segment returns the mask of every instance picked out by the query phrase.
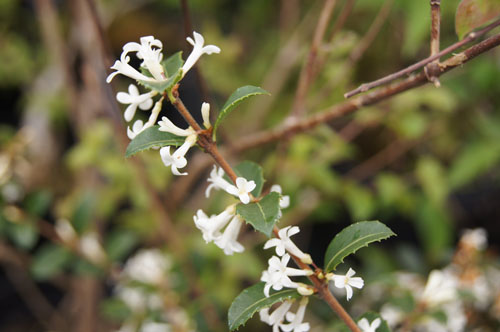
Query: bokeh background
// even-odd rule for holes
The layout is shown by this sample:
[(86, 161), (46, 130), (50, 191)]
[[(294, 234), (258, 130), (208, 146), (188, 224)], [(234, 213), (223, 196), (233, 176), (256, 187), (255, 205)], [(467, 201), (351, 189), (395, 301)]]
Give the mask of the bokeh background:
[[(272, 92), (270, 97), (258, 97), (233, 112), (223, 128), (221, 144), (229, 148), (242, 137), (280, 124), (290, 112), (300, 74), (322, 6), (322, 1), (281, 0), (277, 1), (187, 0), (189, 11), (183, 10), (181, 0), (100, 0), (40, 1), (0, 0), (0, 95), (1, 99), (0, 158), (0, 331), (114, 331), (132, 312), (114, 296), (117, 270), (140, 248), (160, 248), (169, 258), (171, 266), (167, 306), (183, 308), (191, 330), (225, 331), (227, 307), (243, 288), (257, 282), (270, 254), (261, 250), (265, 237), (248, 229), (241, 235), (246, 252), (228, 257), (212, 244), (206, 246), (191, 218), (199, 207), (215, 214), (229, 203), (223, 194), (205, 199), (206, 177), (212, 166), (202, 151), (191, 151), (187, 177), (175, 179), (154, 150), (126, 160), (123, 153), (127, 143), (121, 105), (115, 103), (115, 92), (126, 90), (129, 81), (117, 77), (110, 86), (104, 82), (124, 43), (152, 34), (163, 42), (164, 55), (183, 50), (185, 58), (191, 49), (184, 39), (193, 29), (203, 34), (207, 43), (221, 47), (221, 54), (205, 56), (181, 83), (180, 92), (185, 104), (198, 116), (201, 102), (210, 101), (214, 113), (237, 87), (251, 83)], [(494, 49), (442, 77), (440, 89), (428, 84), (299, 135), (226, 156), (233, 163), (248, 159), (263, 165), (267, 186), (278, 182), (291, 198), (291, 207), (285, 211), (280, 225), (299, 224), (302, 231), (295, 241), (319, 263), (331, 238), (344, 227), (358, 220), (381, 220), (399, 236), (362, 250), (348, 262), (369, 282), (402, 270), (425, 275), (431, 270), (450, 263), (463, 229), (483, 227), (489, 235), (488, 264), (497, 264), (500, 239), (500, 52)], [(318, 53), (321, 63), (305, 98), (306, 117), (343, 100), (343, 94), (361, 83), (390, 74), (429, 55), (430, 13), (428, 1), (339, 0)], [(111, 264), (102, 268), (58, 242), (53, 229), (59, 219), (69, 220), (79, 235), (97, 233)], [(442, 46), (458, 41), (454, 28), (454, 16), (459, 0), (442, 1)], [(335, 323), (335, 317), (317, 301), (312, 325), (326, 327)], [(165, 106), (163, 113), (185, 125), (172, 108)], [(244, 328), (248, 331), (264, 328), (255, 318)], [(175, 228), (176, 244), (171, 241), (164, 219)], [(348, 11), (344, 25), (339, 23)]]

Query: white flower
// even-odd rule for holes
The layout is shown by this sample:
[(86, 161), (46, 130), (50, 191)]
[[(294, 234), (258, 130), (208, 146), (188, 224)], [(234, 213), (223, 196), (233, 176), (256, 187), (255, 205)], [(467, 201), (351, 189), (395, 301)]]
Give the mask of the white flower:
[(159, 127), (160, 125), (159, 131), (168, 132), (173, 134), (179, 136), (185, 137), (191, 135), (196, 134), (195, 130), (191, 127), (186, 128), (188, 129), (182, 129), (178, 127), (174, 124), (166, 117), (164, 116), (161, 121), (158, 122)]
[(209, 218), (200, 208), (197, 212), (197, 215), (193, 216), (196, 227), (202, 231), (203, 237), (207, 243), (219, 239), (222, 235), (220, 231), (224, 228), (229, 221), (234, 215), (234, 206), (231, 206), (218, 215), (213, 215)]
[(226, 255), (231, 255), (235, 252), (239, 253), (244, 251), (244, 247), (238, 242), (237, 243), (237, 238), (241, 227), (244, 221), (237, 215), (235, 215), (220, 237), (215, 240), (215, 244), (220, 248), (223, 249)]
[(214, 188), (217, 189), (222, 189), (226, 191), (227, 188), (232, 185), (227, 181), (223, 178), (225, 174), (224, 170), (222, 168), (218, 168), (215, 164), (214, 166), (207, 181), (207, 182), (211, 182), (207, 188), (205, 192), (205, 196), (208, 198), (212, 189)]
[(77, 239), (77, 235), (73, 227), (69, 221), (65, 219), (58, 219), (55, 226), (55, 231), (64, 243), (69, 244), (74, 243)]
[(130, 104), (126, 109), (124, 113), (124, 117), (127, 122), (131, 121), (135, 114), (138, 106), (142, 110), (148, 110), (153, 106), (153, 102), (152, 97), (157, 93), (153, 91), (148, 93), (143, 94), (139, 94), (139, 90), (134, 84), (130, 84), (128, 88), (128, 93), (124, 92), (120, 92), (116, 95), (116, 99), (123, 104)]
[(172, 173), (179, 176), (182, 175), (187, 175), (187, 172), (181, 174), (178, 170), (178, 168), (182, 168), (187, 165), (187, 161), (185, 155), (192, 146), (195, 145), (197, 137), (196, 135), (189, 135), (186, 139), (182, 146), (177, 149), (173, 154), (170, 154), (170, 146), (167, 146), (160, 149), (161, 158), (165, 166), (171, 166)]
[[(120, 61), (117, 60), (111, 68), (117, 70), (108, 76), (107, 81), (108, 83), (119, 73), (137, 80), (152, 81), (162, 81), (166, 79), (163, 67), (161, 64), (162, 56), (161, 51), (162, 45), (161, 41), (157, 40), (152, 36), (140, 37), (140, 44), (135, 42), (129, 42), (123, 46), (123, 51), (120, 58)], [(139, 72), (127, 63), (131, 60), (130, 59), (127, 54), (131, 52), (136, 52), (136, 57), (143, 60), (141, 66), (147, 68), (153, 77), (154, 78), (148, 77)]]
[(129, 278), (145, 283), (159, 285), (162, 283), (165, 277), (166, 270), (170, 267), (170, 263), (162, 253), (157, 249), (150, 249), (146, 250), (142, 249), (132, 257), (128, 259), (123, 270), (123, 274)]
[(193, 49), (191, 53), (186, 60), (182, 68), (183, 76), (187, 73), (203, 54), (220, 53), (220, 48), (214, 45), (210, 45), (204, 46), (204, 39), (202, 35), (196, 32), (193, 32), (194, 40), (190, 37), (186, 39), (192, 46), (193, 44)]
[(457, 286), (457, 281), (455, 277), (449, 272), (445, 272), (438, 270), (433, 270), (429, 275), (427, 283), (423, 292), (421, 296), (421, 300), (429, 305), (437, 305), (455, 300), (457, 298), (457, 294), (456, 290)]
[(137, 288), (118, 286), (116, 290), (117, 297), (123, 301), (132, 311), (137, 312), (144, 312), (147, 307), (147, 294), (142, 291), (141, 289)]
[(358, 325), (362, 332), (376, 332), (377, 328), (379, 327), (381, 323), (381, 319), (380, 318), (376, 318), (370, 325), (369, 321), (365, 318), (362, 318), (358, 323)]
[(271, 187), (270, 191), (279, 193), (281, 196), (279, 201), (279, 205), (281, 209), (285, 209), (285, 208), (289, 207), (290, 203), (290, 197), (287, 195), (282, 195), (282, 189), (280, 185), (276, 184)]
[(138, 120), (136, 121), (135, 121), (132, 127), (132, 129), (129, 127), (127, 127), (127, 135), (131, 140), (133, 139), (139, 134), (143, 131), (148, 128), (148, 126), (144, 124), (142, 120)]
[(465, 244), (468, 246), (473, 248), (477, 250), (484, 250), (487, 246), (487, 233), (485, 229), (481, 228), (476, 228), (478, 229), (468, 229), (464, 231), (460, 240)]
[(287, 324), (283, 324), (279, 327), (285, 332), (291, 332), (289, 331), (298, 332), (304, 332), (309, 331), (310, 327), (309, 323), (303, 323), (303, 319), (305, 314), (305, 310), (308, 303), (308, 297), (303, 297), (298, 308), (296, 313), (294, 314), (289, 311), (286, 315), (286, 319), (291, 323)]
[(240, 201), (244, 204), (248, 204), (250, 201), (250, 195), (251, 191), (255, 189), (256, 185), (254, 181), (253, 180), (249, 181), (242, 177), (238, 177), (236, 180), (236, 186), (232, 185), (231, 185), (226, 188), (225, 188), (228, 193), (239, 197)]
[(397, 325), (402, 322), (405, 316), (405, 313), (400, 309), (399, 308), (389, 304), (386, 304), (381, 307), (380, 313), (381, 317), (386, 321), (390, 328), (394, 328)]
[(268, 297), (271, 286), (275, 290), (280, 290), (284, 287), (291, 288), (296, 288), (300, 285), (297, 283), (292, 281), (289, 277), (294, 276), (307, 276), (313, 273), (311, 270), (303, 270), (292, 268), (286, 267), (290, 259), (290, 255), (286, 254), (280, 259), (275, 256), (271, 257), (268, 262), (269, 265), (267, 270), (262, 272), (261, 281), (264, 281), (266, 284), (264, 288), (264, 294)]
[(209, 113), (210, 115), (210, 104), (205, 102), (204, 102), (201, 107), (201, 111), (203, 122), (204, 127), (208, 130), (211, 126), (210, 119)]
[(267, 241), (264, 246), (264, 250), (276, 246), (276, 253), (278, 256), (282, 256), (285, 254), (285, 250), (297, 257), (305, 264), (311, 264), (312, 262), (311, 256), (302, 252), (293, 242), (290, 238), (292, 236), (300, 231), (298, 226), (288, 226), (279, 230), (279, 238), (274, 238)]
[(143, 323), (139, 332), (170, 332), (171, 328), (169, 324), (156, 322), (149, 320), (148, 320)]
[(351, 268), (350, 268), (345, 276), (343, 275), (327, 274), (327, 280), (333, 280), (335, 287), (340, 288), (345, 288), (346, 292), (347, 300), (350, 300), (353, 294), (353, 287), (360, 289), (364, 286), (364, 280), (360, 277), (352, 277), (356, 272)]
[(267, 324), (273, 326), (273, 332), (279, 331), (279, 325), (282, 324), (285, 317), (292, 305), (294, 301), (286, 300), (279, 305), (270, 315), (268, 310), (271, 308), (266, 308), (259, 311), (260, 320)]
[(105, 263), (106, 259), (106, 255), (98, 239), (98, 234), (91, 232), (93, 233), (88, 233), (84, 235), (80, 238), (79, 248), (83, 255), (92, 262), (99, 265)]

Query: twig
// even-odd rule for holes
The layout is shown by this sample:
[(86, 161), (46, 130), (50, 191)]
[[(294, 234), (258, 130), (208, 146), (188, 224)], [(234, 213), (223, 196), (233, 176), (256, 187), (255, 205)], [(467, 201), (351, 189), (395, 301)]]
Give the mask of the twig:
[(347, 63), (341, 67), (340, 72), (336, 75), (331, 77), (325, 85), (320, 90), (313, 99), (315, 101), (309, 106), (314, 108), (322, 102), (326, 96), (328, 96), (338, 83), (345, 78), (354, 65), (363, 55), (373, 42), (380, 31), (390, 12), (393, 0), (386, 0), (383, 6), (381, 7), (374, 20), (360, 41), (349, 55)]
[[(430, 55), (432, 56), (438, 54), (440, 49), (440, 0), (430, 0), (431, 12), (431, 32)], [(431, 82), (433, 82), (436, 87), (440, 87), (440, 82), (436, 75), (439, 71), (439, 59), (437, 59), (424, 67), (424, 71)]]
[[(398, 94), (416, 87), (426, 84), (428, 81), (425, 73), (421, 73), (395, 84), (356, 98), (344, 102), (333, 106), (306, 119), (292, 123), (283, 125), (273, 129), (244, 137), (234, 142), (231, 152), (235, 153), (274, 141), (278, 140), (282, 137), (292, 135), (309, 130), (320, 124), (324, 123), (353, 112), (364, 106), (372, 105)], [(441, 63), (439, 76), (457, 67), (462, 65), (483, 53), (499, 45), (500, 45), (500, 34), (497, 34), (453, 56)], [(496, 24), (500, 24), (499, 20)]]
[(300, 117), (304, 111), (305, 97), (311, 82), (315, 69), (315, 64), (317, 57), (318, 49), (320, 46), (324, 37), (327, 27), (337, 0), (325, 0), (314, 34), (313, 39), (306, 62), (303, 66), (301, 71), (297, 88), (291, 112), (289, 117)]
[(369, 47), (373, 41), (380, 31), (380, 30), (387, 18), (389, 14), (393, 4), (394, 0), (386, 0), (381, 8), (378, 13), (373, 22), (368, 29), (367, 33), (363, 37), (358, 44), (350, 54), (349, 58), (351, 65), (360, 59), (361, 57)]
[(360, 93), (365, 92), (373, 88), (390, 82), (405, 75), (409, 74), (414, 71), (440, 58), (445, 55), (450, 53), (485, 34), (500, 25), (500, 20), (497, 20), (484, 28), (476, 32), (469, 33), (467, 37), (460, 41), (452, 45), (440, 52), (434, 55), (420, 61), (404, 69), (372, 82), (363, 84), (354, 90), (347, 92), (344, 96), (345, 98), (349, 98)]
[(355, 3), (355, 0), (346, 0), (346, 1), (335, 23), (334, 27), (333, 27), (329, 37), (329, 42), (332, 42), (333, 39), (336, 34), (340, 31), (347, 21), (347, 20), (351, 13)]

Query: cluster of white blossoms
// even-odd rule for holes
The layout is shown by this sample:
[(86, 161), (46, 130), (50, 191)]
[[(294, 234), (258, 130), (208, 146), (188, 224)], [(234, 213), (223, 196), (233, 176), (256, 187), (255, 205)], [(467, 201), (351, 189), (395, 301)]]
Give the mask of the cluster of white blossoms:
[[(186, 137), (185, 141), (175, 152), (171, 153), (169, 145), (160, 149), (161, 158), (166, 167), (170, 166), (173, 174), (178, 175), (187, 175), (187, 173), (182, 173), (178, 170), (188, 165), (185, 156), (190, 148), (196, 144), (197, 134), (192, 128), (182, 129), (173, 124), (167, 117), (162, 117), (161, 121), (157, 121), (161, 110), (164, 97), (162, 95), (155, 103), (153, 99), (159, 92), (153, 91), (141, 93), (136, 85), (130, 84), (127, 92), (119, 92), (116, 97), (119, 103), (128, 105), (124, 113), (124, 118), (128, 123), (134, 119), (137, 109), (145, 111), (152, 110), (149, 119), (145, 124), (142, 120), (137, 120), (127, 128), (127, 134), (130, 139), (134, 139), (140, 133), (156, 124), (160, 126), (159, 131), (168, 132), (181, 137)], [(136, 80), (148, 83), (161, 83), (166, 81), (169, 77), (164, 68), (161, 62), (163, 58), (161, 41), (152, 36), (140, 37), (140, 43), (130, 42), (123, 46), (123, 51), (120, 57), (110, 69), (116, 70), (107, 77), (108, 84), (116, 75), (120, 74)], [(193, 46), (193, 50), (186, 60), (182, 68), (182, 78), (188, 72), (203, 54), (219, 53), (220, 49), (213, 45), (204, 45), (204, 39), (201, 34), (194, 32), (194, 39), (188, 37), (187, 41)], [(148, 71), (152, 76), (145, 75), (130, 65), (130, 53), (135, 53), (137, 58), (142, 60), (141, 68)], [(209, 103), (202, 103), (201, 110), (205, 129), (210, 129), (209, 113), (210, 107)]]
[[(239, 233), (244, 221), (240, 216), (236, 214), (235, 204), (230, 204), (224, 211), (217, 215), (208, 216), (203, 210), (199, 209), (193, 218), (197, 228), (201, 230), (204, 239), (207, 243), (214, 242), (218, 247), (222, 249), (226, 255), (243, 252), (245, 248), (237, 240)], [(244, 204), (250, 203), (252, 197), (251, 192), (256, 188), (256, 184), (254, 180), (249, 181), (241, 176), (237, 178), (234, 185), (224, 179), (225, 172), (222, 168), (218, 168), (214, 166), (207, 181), (210, 183), (205, 192), (207, 199), (212, 189), (220, 190), (221, 189), (230, 194), (236, 197)]]
[(120, 276), (120, 282), (115, 288), (114, 292), (116, 297), (122, 301), (130, 310), (131, 314), (117, 332), (168, 332), (176, 329), (171, 325), (184, 328), (182, 330), (189, 330), (190, 323), (184, 310), (179, 307), (165, 306), (165, 299), (169, 297), (168, 289), (171, 277), (170, 274), (171, 262), (167, 256), (158, 249), (143, 249), (127, 260)]
[[(394, 291), (396, 296), (402, 292), (413, 295), (417, 308), (423, 310), (420, 316), (413, 323), (412, 330), (423, 332), (459, 332), (467, 330), (468, 312), (473, 309), (484, 314), (488, 313), (495, 317), (493, 309), (497, 298), (500, 298), (500, 281), (495, 287), (495, 281), (499, 280), (500, 271), (495, 274), (491, 273), (493, 268), (483, 271), (478, 264), (478, 256), (487, 246), (487, 235), (484, 229), (465, 230), (460, 240), (453, 263), (440, 270), (431, 270), (426, 282), (419, 275), (408, 273), (399, 273), (396, 277), (395, 283), (397, 287)], [(405, 324), (408, 314), (405, 310), (391, 303), (383, 304), (380, 312), (382, 317), (392, 329), (396, 329)], [(444, 318), (439, 319), (433, 314), (437, 312), (444, 314)], [(385, 290), (386, 295), (392, 290)], [(373, 286), (380, 288), (380, 284)], [(500, 315), (496, 316), (500, 319)]]

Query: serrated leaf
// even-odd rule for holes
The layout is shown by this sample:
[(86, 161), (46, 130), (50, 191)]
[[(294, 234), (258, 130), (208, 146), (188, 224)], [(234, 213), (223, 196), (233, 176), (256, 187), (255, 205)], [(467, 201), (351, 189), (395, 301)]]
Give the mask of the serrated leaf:
[(273, 228), (279, 216), (280, 210), (279, 203), (280, 195), (274, 191), (265, 196), (258, 202), (246, 204), (239, 203), (236, 207), (236, 213), (242, 217), (246, 222), (251, 224), (255, 229), (270, 237)]
[(213, 128), (213, 136), (215, 141), (217, 129), (218, 127), (229, 113), (244, 100), (252, 96), (258, 95), (269, 94), (268, 92), (259, 87), (248, 85), (249, 86), (244, 86), (237, 89), (228, 99), (222, 108), (217, 118)]
[(264, 182), (263, 171), (259, 165), (254, 162), (250, 161), (244, 161), (237, 165), (234, 169), (235, 173), (240, 177), (247, 179), (248, 181), (253, 180), (256, 185), (255, 189), (251, 192), (254, 197), (259, 197), (261, 193)]
[(380, 241), (396, 234), (388, 227), (378, 221), (365, 221), (356, 223), (345, 228), (339, 233), (334, 238), (328, 246), (325, 256), (325, 272), (329, 272), (335, 269), (337, 265), (341, 263), (345, 257), (356, 252), (359, 249), (375, 241)]
[(244, 290), (235, 298), (230, 307), (228, 313), (228, 323), (230, 331), (237, 329), (242, 325), (243, 325), (259, 310), (269, 307), (278, 302), (281, 302), (287, 299), (296, 299), (302, 296), (294, 289), (285, 289), (271, 293), (269, 297), (264, 296), (264, 289), (265, 283), (261, 282), (250, 287)]
[(170, 91), (174, 85), (178, 83), (181, 79), (183, 74), (182, 69), (184, 62), (182, 58), (182, 52), (177, 52), (161, 63), (164, 68), (167, 80), (159, 82), (137, 81), (142, 85), (150, 89), (158, 91), (159, 93), (163, 93), (165, 91)]
[(179, 146), (183, 144), (186, 138), (184, 137), (177, 136), (171, 133), (159, 131), (159, 126), (154, 126), (149, 128), (148, 128), (135, 137), (129, 144), (126, 150), (125, 157), (129, 157), (141, 151), (150, 149), (154, 147), (173, 146)]
[(500, 1), (496, 0), (462, 0), (457, 8), (455, 19), (455, 29), (459, 39), (461, 39), (470, 32), (488, 23), (500, 15)]

